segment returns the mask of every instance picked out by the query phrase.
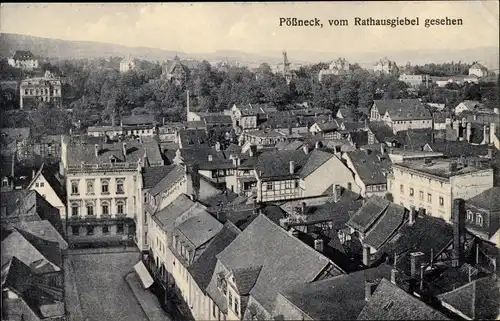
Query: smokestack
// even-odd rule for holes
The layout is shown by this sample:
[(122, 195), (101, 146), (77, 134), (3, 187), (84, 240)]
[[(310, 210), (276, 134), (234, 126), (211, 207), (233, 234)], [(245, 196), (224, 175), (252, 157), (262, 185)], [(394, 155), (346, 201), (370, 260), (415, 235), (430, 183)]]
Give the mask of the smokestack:
[(408, 225), (410, 225), (410, 226), (414, 224), (417, 216), (417, 212), (414, 205), (410, 207), (409, 220)]
[(95, 156), (98, 157), (99, 155), (99, 145), (97, 144), (94, 145), (95, 152)]
[(378, 282), (375, 280), (365, 280), (365, 301), (369, 301), (371, 297), (375, 291), (378, 285)]
[(292, 176), (295, 172), (295, 168), (294, 161), (290, 161), (289, 166), (289, 171)]
[(424, 256), (426, 255), (422, 252), (413, 252), (411, 253), (410, 254), (411, 274), (412, 278), (416, 279), (420, 272), (420, 269), (424, 261)]
[(453, 199), (453, 210), (452, 214), (453, 228), (453, 238), (452, 267), (458, 267), (462, 265), (464, 260), (464, 254), (465, 232), (465, 203), (463, 199)]
[(364, 246), (363, 247), (363, 264), (368, 267), (369, 267), (371, 263), (370, 256), (370, 247), (366, 245)]
[(314, 240), (314, 246), (315, 250), (319, 252), (323, 252), (323, 239), (322, 239), (319, 238)]

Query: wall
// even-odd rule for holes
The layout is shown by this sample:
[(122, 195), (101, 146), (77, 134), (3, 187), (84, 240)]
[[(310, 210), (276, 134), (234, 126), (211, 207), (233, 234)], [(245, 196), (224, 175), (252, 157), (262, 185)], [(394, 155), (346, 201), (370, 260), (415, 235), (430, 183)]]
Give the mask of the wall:
[(320, 195), (333, 184), (333, 185), (338, 184), (346, 188), (348, 187), (348, 181), (352, 186), (352, 192), (361, 193), (361, 188), (356, 183), (352, 172), (344, 165), (340, 159), (334, 156), (308, 176), (304, 178), (304, 186), (303, 197), (307, 197)]
[(451, 178), (452, 192), (453, 198), (461, 198), (465, 200), (469, 199), (493, 187), (493, 169), (486, 169), (479, 171), (475, 172), (465, 175), (455, 176)]
[[(290, 179), (288, 180), (273, 181), (263, 182), (260, 180), (257, 181), (257, 201), (262, 202), (277, 200), (291, 199), (301, 197), (303, 192), (299, 185), (301, 180), (297, 179)], [(272, 184), (272, 189), (268, 189), (268, 184)]]
[(417, 120), (414, 119), (410, 120), (397, 120), (393, 121), (388, 114), (386, 114), (383, 119), (393, 130), (394, 134), (400, 131), (405, 131), (411, 129), (419, 129), (432, 128), (432, 126), (433, 122), (431, 116), (429, 119)]
[(60, 216), (63, 219), (66, 215), (66, 206), (55, 192), (51, 186), (44, 177), (41, 173), (31, 186), (30, 190), (35, 190), (43, 197), (53, 206), (59, 210)]

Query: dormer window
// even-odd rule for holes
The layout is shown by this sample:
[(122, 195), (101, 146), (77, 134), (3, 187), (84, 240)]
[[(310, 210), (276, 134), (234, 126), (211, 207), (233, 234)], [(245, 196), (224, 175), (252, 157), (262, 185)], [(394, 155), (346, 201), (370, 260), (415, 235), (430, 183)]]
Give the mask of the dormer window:
[(476, 224), (479, 226), (483, 226), (483, 216), (481, 214), (477, 213), (476, 216)]
[(220, 291), (225, 295), (227, 295), (227, 281), (224, 276), (222, 272), (218, 274), (217, 279), (217, 286)]
[(472, 211), (468, 210), (467, 211), (467, 220), (471, 222), (473, 222), (473, 220), (474, 220)]

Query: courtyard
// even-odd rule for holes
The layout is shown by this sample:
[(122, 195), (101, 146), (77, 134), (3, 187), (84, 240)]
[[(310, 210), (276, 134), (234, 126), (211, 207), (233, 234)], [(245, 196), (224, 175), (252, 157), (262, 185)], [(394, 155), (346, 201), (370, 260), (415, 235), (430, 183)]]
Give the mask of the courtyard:
[(126, 275), (133, 270), (133, 266), (140, 260), (140, 253), (133, 251), (113, 253), (114, 252), (103, 253), (88, 251), (70, 251), (70, 257), (77, 294), (80, 303), (84, 321), (97, 321), (101, 320), (112, 321), (123, 321), (127, 320), (136, 321), (148, 321), (146, 315), (125, 279)]

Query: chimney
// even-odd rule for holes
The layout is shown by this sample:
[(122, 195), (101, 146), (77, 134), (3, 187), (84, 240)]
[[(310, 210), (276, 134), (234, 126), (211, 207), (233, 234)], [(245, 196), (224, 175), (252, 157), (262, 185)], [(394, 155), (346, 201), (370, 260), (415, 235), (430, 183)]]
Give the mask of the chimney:
[(368, 245), (364, 245), (363, 248), (363, 264), (368, 267), (370, 266), (371, 262), (370, 247)]
[(385, 148), (384, 144), (380, 144), (380, 151), (381, 155), (384, 155), (385, 153)]
[(302, 147), (305, 154), (308, 154), (309, 152), (309, 148), (307, 144), (306, 144)]
[(414, 224), (417, 216), (418, 214), (415, 208), (415, 206), (411, 206), (410, 209), (408, 225), (410, 225), (410, 226)]
[(163, 127), (165, 124), (165, 116), (164, 118), (163, 116), (162, 121)]
[(290, 161), (289, 166), (289, 170), (291, 175), (293, 175), (295, 172), (295, 168), (294, 161)]
[(196, 194), (190, 194), (189, 197), (192, 201), (196, 201), (197, 199)]
[(485, 125), (483, 128), (483, 135), (485, 144), (489, 144), (490, 142), (490, 132), (489, 134), (490, 127), (489, 125)]
[(391, 270), (391, 283), (394, 283), (392, 284), (397, 285), (397, 282), (398, 270), (394, 268), (392, 269)]
[(220, 211), (217, 212), (217, 220), (221, 222), (221, 223), (225, 223), (227, 220), (226, 213), (220, 210)]
[(323, 239), (322, 239), (319, 238), (314, 240), (314, 249), (319, 252), (323, 252)]
[(471, 124), (469, 121), (466, 126), (466, 136), (465, 138), (469, 143), (471, 139)]
[(493, 157), (493, 148), (492, 146), (488, 146), (488, 152), (487, 157), (490, 159), (494, 158)]
[(431, 135), (430, 139), (431, 143), (435, 143), (435, 134), (433, 130), (431, 133)]
[(378, 282), (374, 280), (365, 280), (365, 300), (368, 302), (375, 291), (378, 285)]
[(124, 142), (123, 141), (122, 148), (122, 149), (124, 157), (128, 156), (127, 155), (127, 144)]
[(338, 202), (340, 200), (342, 192), (342, 187), (338, 184), (337, 183), (334, 187), (334, 190), (335, 202)]
[(95, 156), (98, 157), (99, 155), (99, 145), (97, 144), (94, 145), (95, 152)]
[(421, 252), (413, 252), (411, 253), (410, 254), (411, 276), (412, 278), (416, 279), (420, 273), (420, 271), (421, 267), (424, 262), (425, 253)]
[(464, 260), (464, 253), (465, 231), (465, 203), (463, 199), (453, 199), (453, 210), (452, 214), (453, 230), (453, 241), (452, 264), (453, 267), (458, 267), (462, 265)]
[(32, 173), (32, 178), (33, 180), (36, 174), (36, 172), (33, 168)]
[(306, 211), (306, 202), (301, 202), (301, 215), (305, 215)]

